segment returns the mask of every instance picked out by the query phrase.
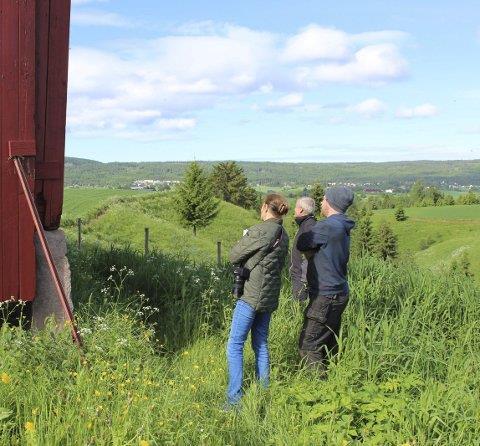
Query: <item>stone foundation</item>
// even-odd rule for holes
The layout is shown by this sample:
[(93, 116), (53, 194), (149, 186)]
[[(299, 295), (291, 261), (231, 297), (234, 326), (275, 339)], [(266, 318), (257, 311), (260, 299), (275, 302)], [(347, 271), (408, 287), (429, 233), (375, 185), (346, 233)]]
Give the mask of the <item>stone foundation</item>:
[[(36, 295), (32, 309), (32, 327), (35, 331), (43, 329), (48, 318), (53, 318), (58, 327), (62, 326), (67, 320), (58, 296), (55, 287), (45, 256), (41, 248), (40, 240), (35, 236), (36, 260), (37, 264), (36, 271)], [(73, 311), (73, 304), (71, 298), (71, 275), (69, 263), (66, 256), (67, 252), (67, 247), (65, 235), (62, 230), (55, 230), (53, 231), (46, 231), (46, 238), (63, 287), (70, 307)]]

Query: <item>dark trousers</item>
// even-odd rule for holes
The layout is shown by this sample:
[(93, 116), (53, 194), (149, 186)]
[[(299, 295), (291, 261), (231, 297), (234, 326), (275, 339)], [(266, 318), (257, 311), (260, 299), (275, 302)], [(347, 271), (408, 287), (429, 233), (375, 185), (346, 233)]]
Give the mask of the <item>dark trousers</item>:
[(319, 296), (311, 298), (309, 303), (305, 311), (304, 320), (299, 342), (299, 350), (301, 358), (305, 361), (307, 365), (324, 369), (326, 365), (328, 354), (333, 355), (337, 353), (338, 348), (337, 339), (340, 330), (342, 314), (348, 303), (348, 295), (342, 294), (332, 296)]

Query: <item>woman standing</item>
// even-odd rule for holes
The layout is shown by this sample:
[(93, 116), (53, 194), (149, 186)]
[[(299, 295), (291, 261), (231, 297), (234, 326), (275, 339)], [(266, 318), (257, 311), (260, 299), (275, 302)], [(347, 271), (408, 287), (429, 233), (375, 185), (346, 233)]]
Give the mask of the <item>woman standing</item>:
[(235, 267), (235, 293), (239, 298), (234, 310), (230, 334), (227, 347), (227, 353), (229, 376), (229, 381), (227, 393), (227, 400), (230, 405), (236, 405), (242, 397), (243, 367), (243, 354), (245, 342), (250, 331), (253, 348), (256, 360), (256, 377), (264, 387), (268, 386), (269, 380), (269, 363), (268, 334), (271, 315), (278, 307), (279, 296), (281, 287), (281, 273), (287, 256), (289, 240), (286, 232), (283, 227), (282, 217), (288, 213), (289, 208), (287, 200), (279, 194), (270, 194), (265, 199), (261, 208), (261, 218), (262, 222), (250, 228), (232, 250), (230, 254), (230, 260)]

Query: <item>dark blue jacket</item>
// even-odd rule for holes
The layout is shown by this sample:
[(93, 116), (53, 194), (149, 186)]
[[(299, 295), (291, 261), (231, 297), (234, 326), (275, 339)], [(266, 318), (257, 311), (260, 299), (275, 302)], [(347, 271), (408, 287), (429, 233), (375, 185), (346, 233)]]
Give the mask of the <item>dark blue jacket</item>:
[(308, 232), (301, 235), (298, 240), (297, 245), (298, 250), (303, 252), (314, 251), (309, 259), (308, 265), (307, 276), (310, 297), (321, 295), (348, 294), (349, 291), (347, 277), (347, 264), (349, 259), (350, 243), (350, 231), (355, 226), (354, 222), (343, 214), (334, 214), (324, 220), (317, 222), (315, 226)]

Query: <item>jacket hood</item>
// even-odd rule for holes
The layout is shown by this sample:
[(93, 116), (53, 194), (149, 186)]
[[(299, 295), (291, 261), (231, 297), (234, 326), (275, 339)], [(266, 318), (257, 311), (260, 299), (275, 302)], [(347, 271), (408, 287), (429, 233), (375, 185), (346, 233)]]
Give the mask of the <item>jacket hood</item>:
[(344, 214), (342, 213), (338, 213), (340, 214), (334, 214), (327, 218), (331, 219), (335, 219), (337, 221), (341, 222), (345, 228), (345, 232), (346, 231), (348, 235), (350, 235), (350, 231), (355, 227), (355, 222)]

